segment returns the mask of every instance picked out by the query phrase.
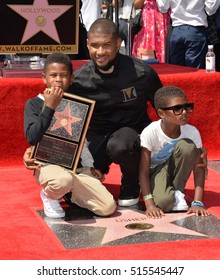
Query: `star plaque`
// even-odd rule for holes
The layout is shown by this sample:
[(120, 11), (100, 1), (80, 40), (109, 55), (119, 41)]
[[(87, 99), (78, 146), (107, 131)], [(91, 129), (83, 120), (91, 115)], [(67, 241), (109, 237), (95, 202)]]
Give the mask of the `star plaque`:
[(83, 146), (86, 134), (92, 114), (94, 109), (95, 101), (77, 96), (69, 93), (65, 93), (60, 103), (56, 109), (49, 128), (47, 130), (42, 139), (34, 148), (32, 152), (32, 158), (35, 158), (39, 163), (43, 164), (47, 163), (56, 164), (66, 168), (75, 172), (77, 167), (80, 156)]
[(62, 52), (71, 54), (72, 53), (78, 53), (78, 39), (79, 17), (79, 0), (4, 0), (0, 2), (0, 9), (1, 13), (0, 22), (1, 27), (0, 32), (0, 53), (7, 53), (26, 54), (31, 53), (45, 53)]

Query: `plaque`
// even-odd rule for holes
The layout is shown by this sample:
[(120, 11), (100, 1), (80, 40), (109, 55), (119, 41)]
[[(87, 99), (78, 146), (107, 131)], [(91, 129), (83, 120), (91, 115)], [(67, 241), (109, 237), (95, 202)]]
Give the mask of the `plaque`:
[(150, 229), (154, 227), (152, 224), (144, 223), (133, 223), (129, 224), (125, 226), (127, 229), (140, 230), (145, 230)]
[(75, 172), (78, 164), (85, 139), (90, 120), (95, 106), (95, 101), (85, 98), (80, 97), (73, 94), (65, 93), (64, 92), (64, 96), (59, 104), (56, 109), (50, 125), (43, 137), (41, 141), (36, 145), (32, 151), (31, 157), (36, 159), (37, 163), (44, 164), (49, 163), (58, 165)]

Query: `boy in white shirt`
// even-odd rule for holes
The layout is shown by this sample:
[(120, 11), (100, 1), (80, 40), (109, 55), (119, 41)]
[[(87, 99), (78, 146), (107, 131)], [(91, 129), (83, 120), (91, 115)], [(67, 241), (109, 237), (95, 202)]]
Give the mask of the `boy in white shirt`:
[[(187, 211), (188, 214), (193, 213), (197, 215), (207, 216), (210, 213), (204, 208), (203, 199), (205, 176), (205, 169), (198, 166), (201, 160), (202, 146), (202, 140), (199, 132), (194, 126), (187, 124), (188, 120), (188, 115), (193, 111), (194, 103), (187, 103), (186, 97), (184, 93), (180, 88), (173, 86), (167, 86), (159, 89), (156, 93), (154, 99), (156, 111), (161, 120), (153, 122), (144, 129), (141, 134), (141, 154), (139, 178), (142, 193), (146, 208), (146, 215), (151, 218), (161, 218), (165, 212), (178, 211)], [(195, 191), (194, 200), (189, 209), (184, 197), (184, 190), (187, 181), (192, 171), (194, 172)]]

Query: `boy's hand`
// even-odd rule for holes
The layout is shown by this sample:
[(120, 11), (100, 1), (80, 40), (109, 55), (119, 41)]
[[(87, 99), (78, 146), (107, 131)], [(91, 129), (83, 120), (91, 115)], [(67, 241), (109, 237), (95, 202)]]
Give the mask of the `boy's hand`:
[(92, 167), (91, 166), (91, 171), (92, 175), (102, 182), (104, 181), (105, 177), (103, 173), (99, 170)]
[(54, 110), (56, 109), (56, 108), (59, 104), (64, 94), (64, 91), (59, 87), (52, 87), (44, 90), (45, 105), (50, 108)]
[(147, 217), (150, 218), (162, 218), (162, 216), (165, 216), (164, 212), (160, 209), (155, 206), (149, 206), (146, 211), (146, 213), (145, 211)]
[(209, 216), (210, 214), (210, 212), (204, 208), (199, 206), (192, 206), (192, 208), (191, 206), (187, 212), (187, 214), (190, 214), (195, 213), (196, 216), (201, 216), (199, 215), (204, 216)]
[(41, 167), (40, 164), (34, 162), (37, 160), (33, 158), (31, 158), (31, 154), (32, 150), (33, 147), (28, 147), (30, 148), (27, 148), (23, 156), (23, 162), (26, 168), (30, 170), (36, 170), (40, 168)]

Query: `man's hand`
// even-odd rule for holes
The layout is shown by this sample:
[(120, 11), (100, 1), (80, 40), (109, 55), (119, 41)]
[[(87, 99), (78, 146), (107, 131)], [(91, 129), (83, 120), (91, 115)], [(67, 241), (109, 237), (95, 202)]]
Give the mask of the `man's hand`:
[(91, 171), (92, 175), (102, 182), (104, 181), (105, 177), (103, 173), (99, 170), (92, 167), (91, 166)]
[(23, 156), (23, 162), (26, 168), (30, 170), (36, 170), (40, 168), (42, 166), (38, 163), (35, 163), (36, 159), (32, 158), (31, 159), (31, 154), (33, 147), (28, 147), (30, 148), (27, 148)]

